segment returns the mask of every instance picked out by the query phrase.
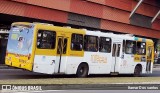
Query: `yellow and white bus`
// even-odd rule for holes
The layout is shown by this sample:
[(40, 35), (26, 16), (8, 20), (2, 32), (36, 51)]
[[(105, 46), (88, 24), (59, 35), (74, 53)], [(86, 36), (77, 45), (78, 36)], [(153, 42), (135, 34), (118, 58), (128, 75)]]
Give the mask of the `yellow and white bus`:
[(134, 74), (134, 76), (138, 76), (145, 73), (152, 73), (153, 62), (154, 58), (154, 45), (153, 41), (149, 39), (141, 38), (126, 34), (121, 34), (105, 33), (98, 31), (90, 31), (83, 29), (76, 29), (68, 27), (60, 27), (49, 24), (41, 23), (35, 23), (17, 22), (12, 24), (12, 28), (11, 28), (8, 40), (7, 51), (6, 55), (5, 64), (11, 66), (24, 69), (35, 72), (49, 74), (74, 74), (80, 77), (85, 77), (90, 74)]

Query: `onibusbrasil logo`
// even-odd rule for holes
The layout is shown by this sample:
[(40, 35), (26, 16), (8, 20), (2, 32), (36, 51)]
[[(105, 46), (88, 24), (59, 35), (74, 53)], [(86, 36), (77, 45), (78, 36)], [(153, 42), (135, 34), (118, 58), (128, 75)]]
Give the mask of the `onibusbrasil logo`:
[(32, 90), (37, 91), (42, 90), (42, 86), (32, 85), (2, 85), (1, 90), (5, 90), (12, 91), (10, 90), (21, 91), (34, 91)]

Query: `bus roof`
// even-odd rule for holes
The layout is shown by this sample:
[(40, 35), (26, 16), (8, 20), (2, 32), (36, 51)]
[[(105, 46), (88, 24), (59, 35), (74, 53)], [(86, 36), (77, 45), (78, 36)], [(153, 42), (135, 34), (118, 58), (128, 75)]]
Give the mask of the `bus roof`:
[[(38, 26), (42, 26), (43, 25), (48, 26), (52, 28), (52, 27), (55, 28), (55, 27), (60, 30), (65, 29), (68, 31), (66, 32), (76, 32), (77, 34), (77, 32), (81, 33), (85, 33), (89, 35), (101, 36), (105, 36), (114, 37), (122, 39), (134, 40), (139, 41), (149, 42), (153, 43), (154, 42), (150, 39), (143, 38), (137, 37), (133, 36), (135, 35), (129, 34), (116, 34), (112, 33), (108, 32), (110, 33), (98, 31), (93, 31), (85, 29), (79, 29), (67, 27), (54, 26), (53, 24), (44, 23), (34, 22), (33, 23), (27, 22), (15, 22), (11, 24), (13, 25), (11, 26), (32, 26), (33, 25)], [(82, 32), (79, 32), (80, 31)]]
[(16, 22), (12, 23), (12, 26), (29, 26), (33, 23), (25, 22)]
[(13, 25), (11, 26), (33, 26), (33, 25), (38, 27), (40, 29), (52, 30), (63, 31), (70, 32), (74, 33), (85, 34), (85, 30), (81, 29), (72, 28), (67, 26), (62, 27), (60, 26), (54, 26), (53, 24), (43, 23), (35, 22), (31, 23), (27, 22), (16, 22), (11, 24)]
[(98, 31), (94, 31), (86, 30), (86, 34), (88, 35), (101, 36), (114, 38), (115, 37), (121, 39), (128, 40), (132, 40), (144, 42), (148, 42), (153, 43), (153, 40), (145, 38), (137, 37), (132, 34), (118, 34), (110, 33), (109, 31), (109, 33)]

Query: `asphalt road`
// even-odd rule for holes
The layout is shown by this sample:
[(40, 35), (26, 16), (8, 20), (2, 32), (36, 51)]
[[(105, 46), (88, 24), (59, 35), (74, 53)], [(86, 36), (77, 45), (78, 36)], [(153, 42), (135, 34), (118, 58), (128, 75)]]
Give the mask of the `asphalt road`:
[[(1, 80), (16, 79), (42, 79), (53, 78), (51, 77), (56, 78), (74, 78), (74, 76), (60, 75), (48, 75), (36, 73), (30, 72), (25, 70), (17, 69), (0, 69), (0, 78)], [(134, 92), (139, 93), (160, 93), (160, 90), (107, 90), (102, 89), (101, 91), (101, 89), (95, 90), (90, 90), (86, 89), (88, 90), (50, 90), (38, 91), (30, 92), (28, 91), (23, 93), (136, 93)], [(145, 74), (141, 76), (143, 77), (160, 77), (160, 68), (154, 68), (152, 74)], [(102, 76), (104, 75), (101, 75), (91, 76), (93, 75), (89, 76), (89, 78), (104, 77), (114, 77), (110, 75)], [(116, 77), (133, 77), (130, 75), (119, 75)], [(0, 91), (0, 92), (4, 93), (8, 93), (8, 92)], [(11, 93), (12, 93), (14, 92), (9, 92)], [(18, 92), (21, 93), (23, 92)], [(158, 88), (160, 89), (160, 87)], [(16, 93), (18, 93), (17, 91)]]
[[(53, 78), (51, 77), (58, 78), (73, 78), (76, 76), (71, 75), (73, 76), (69, 75), (70, 76), (64, 75), (49, 75), (37, 73), (31, 72), (25, 70), (19, 69), (0, 69), (0, 77), (1, 81), (3, 79), (33, 79), (46, 78), (44, 79), (49, 78)], [(160, 68), (155, 68), (154, 67), (153, 72), (152, 74), (143, 74), (142, 77), (160, 77)], [(88, 76), (91, 77), (104, 77), (104, 75), (90, 75), (92, 76)], [(130, 75), (118, 75), (118, 77), (133, 77)], [(110, 75), (105, 75), (105, 77), (113, 77)]]

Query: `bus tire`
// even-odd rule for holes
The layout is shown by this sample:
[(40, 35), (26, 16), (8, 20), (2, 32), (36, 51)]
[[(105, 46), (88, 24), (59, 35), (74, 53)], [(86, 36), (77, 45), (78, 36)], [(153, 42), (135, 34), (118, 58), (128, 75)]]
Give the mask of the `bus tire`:
[(137, 65), (135, 68), (133, 77), (134, 76), (135, 77), (139, 77), (141, 74), (142, 70), (142, 66), (140, 65)]
[(76, 76), (82, 78), (87, 77), (89, 68), (88, 66), (89, 65), (85, 63), (81, 63), (78, 67), (76, 74)]

